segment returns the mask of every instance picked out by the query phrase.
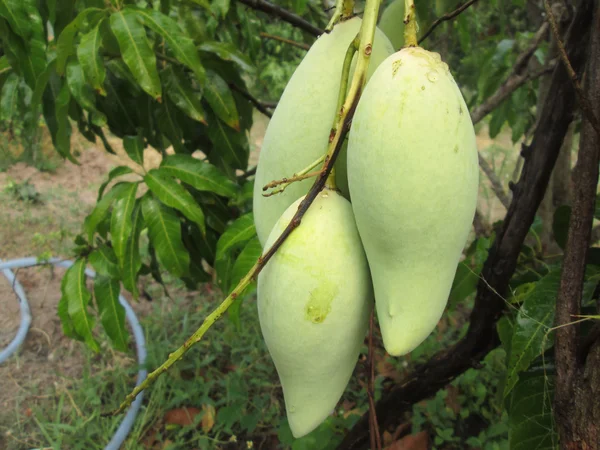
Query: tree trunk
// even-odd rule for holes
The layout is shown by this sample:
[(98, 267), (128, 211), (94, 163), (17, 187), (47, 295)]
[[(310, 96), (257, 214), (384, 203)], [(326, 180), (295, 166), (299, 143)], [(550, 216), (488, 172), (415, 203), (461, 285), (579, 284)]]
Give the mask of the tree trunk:
[[(583, 345), (578, 324), (572, 323), (580, 312), (587, 251), (589, 247), (599, 173), (600, 153), (600, 137), (584, 113), (578, 158), (574, 173), (574, 199), (560, 286), (557, 298), (555, 353), (556, 367), (555, 416), (560, 438), (561, 450), (591, 450), (600, 448), (600, 333), (594, 333), (593, 338), (587, 337), (588, 344)], [(584, 95), (589, 101), (592, 111), (596, 118), (600, 118), (600, 7), (596, 3), (592, 27), (591, 44), (588, 56), (587, 80)]]

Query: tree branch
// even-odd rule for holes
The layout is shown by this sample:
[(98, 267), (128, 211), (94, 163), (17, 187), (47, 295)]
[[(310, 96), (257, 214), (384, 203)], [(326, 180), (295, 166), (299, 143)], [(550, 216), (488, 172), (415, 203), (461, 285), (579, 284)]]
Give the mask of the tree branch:
[(270, 118), (272, 117), (272, 112), (268, 110), (269, 106), (257, 99), (246, 91), (240, 88), (234, 84), (229, 84), (230, 88), (235, 91), (241, 94), (245, 98), (251, 102), (257, 110), (266, 116)]
[[(585, 356), (579, 350), (579, 324), (572, 323), (580, 312), (587, 253), (590, 243), (599, 173), (600, 153), (600, 135), (596, 132), (593, 121), (594, 110), (590, 109), (589, 114), (584, 114), (577, 163), (573, 171), (574, 189), (573, 204), (564, 258), (561, 280), (556, 302), (556, 315), (555, 358), (556, 370), (555, 411), (561, 444), (561, 448), (573, 450), (591, 448), (598, 444), (598, 435), (595, 441), (587, 440), (585, 428), (593, 425), (593, 418), (583, 414), (584, 418), (578, 412), (585, 410), (586, 401), (578, 398), (578, 391), (586, 392), (585, 382), (581, 375), (585, 364)], [(586, 96), (581, 92), (580, 98), (590, 98), (596, 112), (600, 114), (600, 35), (597, 28), (593, 33), (590, 61), (586, 85)], [(572, 81), (577, 75), (572, 68), (567, 68)]]
[(273, 40), (279, 41), (307, 51), (311, 48), (308, 44), (297, 42), (296, 41), (263, 32), (260, 32), (260, 37)]
[(323, 34), (323, 30), (315, 26), (301, 17), (279, 6), (264, 0), (237, 0), (240, 2), (254, 9), (279, 18), (304, 31), (316, 36)]
[(449, 13), (447, 13), (442, 16), (435, 21), (433, 23), (430, 27), (419, 40), (417, 44), (421, 44), (442, 22), (450, 20), (460, 14), (479, 0), (469, 0), (468, 2), (462, 5), (455, 10)]
[(577, 74), (571, 65), (563, 43), (562, 42), (556, 19), (548, 0), (544, 0), (544, 6), (550, 22), (552, 31), (557, 45), (559, 56), (566, 68), (570, 79), (574, 86), (580, 105), (582, 111), (597, 133), (600, 134), (600, 123), (592, 108), (592, 106), (587, 98), (584, 94)]
[[(377, 403), (377, 416), (381, 427), (394, 422), (416, 403), (430, 397), (468, 369), (474, 366), (499, 344), (496, 322), (501, 317), (505, 307), (504, 295), (515, 269), (521, 248), (545, 191), (564, 136), (572, 119), (574, 107), (574, 92), (567, 73), (563, 66), (557, 66), (551, 79), (550, 91), (554, 94), (549, 96), (540, 112), (540, 125), (536, 130), (525, 159), (525, 164), (501, 229), (490, 251), (481, 276), (467, 334), (453, 346), (434, 355), (429, 361), (418, 367)], [(583, 68), (591, 21), (591, 10), (595, 0), (580, 0), (577, 12), (569, 28), (566, 49), (575, 70), (579, 73)], [(350, 431), (339, 446), (339, 450), (355, 450), (368, 448), (368, 416), (363, 416)]]

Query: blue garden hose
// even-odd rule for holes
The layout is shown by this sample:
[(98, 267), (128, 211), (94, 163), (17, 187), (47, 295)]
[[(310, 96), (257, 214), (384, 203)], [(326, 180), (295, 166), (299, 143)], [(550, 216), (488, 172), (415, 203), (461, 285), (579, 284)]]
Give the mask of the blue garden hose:
[[(31, 314), (28, 302), (22, 286), (17, 280), (11, 269), (23, 268), (41, 265), (36, 258), (32, 257), (0, 262), (0, 270), (9, 281), (20, 302), (21, 322), (16, 335), (6, 348), (0, 351), (0, 363), (6, 361), (22, 344), (27, 334), (31, 321)], [(138, 364), (140, 368), (138, 372), (136, 387), (140, 385), (145, 379), (147, 375), (147, 370), (143, 369), (146, 359), (146, 345), (143, 330), (135, 313), (123, 296), (119, 295), (119, 301), (126, 311), (126, 318), (132, 328), (136, 347)], [(132, 427), (141, 405), (143, 398), (143, 390), (135, 399), (117, 430), (104, 450), (119, 450), (120, 446), (124, 442)], [(73, 265), (73, 261), (51, 258), (43, 263), (50, 264), (61, 267), (68, 268)], [(94, 278), (96, 274), (90, 268), (85, 270), (87, 277)]]

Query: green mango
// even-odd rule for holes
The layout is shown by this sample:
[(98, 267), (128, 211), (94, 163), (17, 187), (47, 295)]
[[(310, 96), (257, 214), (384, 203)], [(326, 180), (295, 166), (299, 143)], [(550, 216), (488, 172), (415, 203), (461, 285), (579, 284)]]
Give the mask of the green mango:
[[(289, 205), (307, 193), (315, 179), (309, 179), (293, 183), (282, 193), (269, 197), (263, 197), (263, 186), (269, 182), (291, 176), (306, 167), (326, 152), (336, 110), (345, 55), (350, 44), (360, 30), (361, 19), (356, 17), (335, 26), (332, 32), (318, 38), (295, 71), (284, 91), (266, 131), (260, 155), (255, 179), (253, 205), (256, 228), (260, 243), (264, 244), (273, 226)], [(372, 74), (380, 62), (393, 53), (393, 48), (383, 33), (378, 30), (375, 36), (368, 75)]]
[(361, 97), (350, 130), (348, 150), (348, 180), (356, 222), (367, 255), (374, 286), (376, 308), (386, 351), (392, 355), (406, 354), (415, 348), (433, 331), (445, 308), (455, 272), (470, 230), (476, 207), (479, 175), (475, 134), (467, 106), (446, 64), (442, 62), (439, 54), (415, 47), (403, 49), (386, 59), (378, 68)]
[[(317, 197), (304, 216), (300, 226), (292, 232), (258, 276), (258, 308), (260, 324), (264, 339), (277, 370), (282, 385), (288, 421), (294, 437), (301, 437), (313, 430), (331, 414), (344, 391), (353, 371), (366, 333), (370, 311), (373, 303), (372, 288), (367, 261), (355, 224), (351, 204), (336, 191), (325, 188)], [(301, 199), (297, 199), (285, 212), (273, 228), (266, 245), (268, 249), (294, 216)]]
[(380, 18), (378, 26), (385, 34), (389, 39), (395, 49), (400, 49), (404, 44), (404, 26), (405, 4), (405, 0), (394, 0), (390, 5), (385, 8)]

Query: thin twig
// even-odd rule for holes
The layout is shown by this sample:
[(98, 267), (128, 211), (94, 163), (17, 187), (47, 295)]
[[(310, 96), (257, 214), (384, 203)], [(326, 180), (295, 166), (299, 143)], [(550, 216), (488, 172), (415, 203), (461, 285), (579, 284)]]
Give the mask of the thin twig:
[(280, 36), (274, 35), (264, 32), (260, 32), (260, 37), (273, 40), (279, 41), (293, 46), (307, 51), (311, 48), (308, 44), (302, 43), (289, 39)]
[(294, 26), (315, 36), (323, 34), (323, 30), (315, 26), (301, 17), (277, 5), (271, 3), (265, 0), (237, 0), (240, 2), (252, 8), (273, 16), (278, 17)]
[(261, 194), (265, 197), (269, 197), (275, 195), (284, 191), (291, 183), (300, 181), (320, 175), (323, 171), (321, 170), (316, 171), (298, 175), (295, 175), (289, 178), (284, 178), (280, 180), (276, 180), (269, 183), (263, 187), (263, 190), (267, 190), (281, 185), (283, 186), (281, 188), (268, 193)]
[(479, 0), (470, 0), (453, 11), (445, 14), (436, 20), (424, 34), (419, 40), (418, 43), (421, 44), (442, 22), (450, 20), (460, 14)]
[(267, 109), (269, 107), (246, 91), (240, 88), (234, 84), (229, 84), (230, 88), (235, 91), (241, 94), (245, 98), (251, 102), (257, 110), (266, 116), (270, 118), (272, 117), (272, 112)]
[(570, 62), (560, 35), (557, 22), (549, 2), (548, 0), (544, 0), (544, 5), (558, 49), (559, 56), (565, 67), (576, 92), (582, 112), (586, 117), (596, 132), (600, 135), (600, 123), (592, 108), (588, 98), (584, 95), (583, 90), (577, 75)]
[(478, 151), (479, 166), (486, 175), (491, 182), (491, 186), (493, 191), (500, 201), (507, 210), (510, 204), (510, 199), (503, 187), (499, 179), (492, 168)]
[(520, 74), (526, 69), (527, 65), (542, 41), (546, 38), (546, 36), (549, 26), (548, 22), (544, 22), (537, 31), (534, 36), (529, 46), (520, 54), (518, 56), (511, 72), (511, 76)]

